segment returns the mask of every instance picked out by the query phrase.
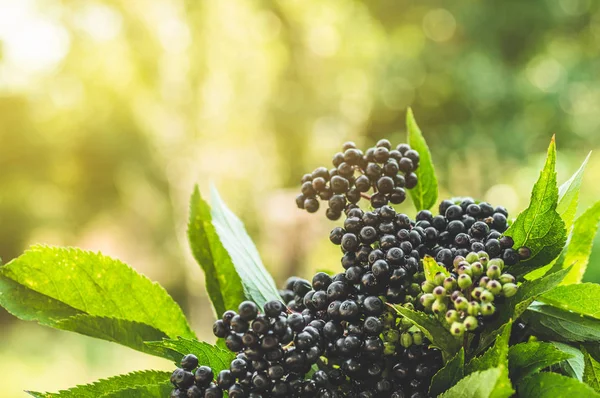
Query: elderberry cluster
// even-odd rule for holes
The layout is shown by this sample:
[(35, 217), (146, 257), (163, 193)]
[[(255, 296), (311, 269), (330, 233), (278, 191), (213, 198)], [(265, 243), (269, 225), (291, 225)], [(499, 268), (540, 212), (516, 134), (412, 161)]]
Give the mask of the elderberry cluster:
[[(419, 153), (406, 144), (400, 144), (394, 150), (388, 140), (383, 139), (377, 142), (376, 146), (368, 149), (364, 153), (352, 142), (348, 142), (343, 145), (342, 151), (335, 154), (332, 161), (334, 167), (330, 171), (325, 167), (319, 167), (309, 174), (304, 175), (302, 179), (301, 194), (297, 196), (296, 201), (298, 207), (312, 213), (316, 212), (319, 208), (319, 200), (328, 201), (327, 217), (332, 220), (338, 220), (348, 204), (357, 204), (363, 195), (370, 200), (371, 205), (376, 209), (389, 203), (400, 204), (406, 199), (406, 189), (413, 189), (417, 184), (418, 180), (415, 172), (419, 165), (420, 158)], [(374, 192), (371, 196), (365, 195), (370, 191)]]
[(175, 387), (171, 394), (171, 398), (223, 398), (223, 390), (213, 382), (214, 378), (214, 374), (211, 368), (206, 366), (199, 366), (198, 358), (192, 354), (185, 355), (181, 362), (181, 368), (176, 369), (173, 373), (170, 380)]
[(419, 298), (425, 309), (436, 314), (445, 314), (446, 321), (450, 326), (451, 333), (457, 336), (461, 336), (467, 331), (474, 331), (481, 327), (485, 318), (492, 317), (496, 312), (495, 302), (516, 295), (517, 289), (514, 277), (508, 273), (503, 273), (504, 261), (498, 258), (490, 260), (488, 252), (482, 251), (477, 253), (471, 252), (466, 257), (458, 256), (453, 260), (454, 268), (451, 274), (440, 272), (430, 281), (424, 282), (422, 286), (424, 294)]

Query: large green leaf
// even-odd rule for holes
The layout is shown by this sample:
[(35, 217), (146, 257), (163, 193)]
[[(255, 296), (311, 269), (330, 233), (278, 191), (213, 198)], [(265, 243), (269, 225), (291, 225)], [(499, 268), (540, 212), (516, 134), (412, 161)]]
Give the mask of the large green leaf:
[(227, 207), (219, 195), (215, 187), (211, 188), (211, 200), (212, 208), (211, 213), (213, 224), (222, 243), (228, 253), (243, 284), (246, 296), (262, 308), (266, 302), (273, 300), (281, 300), (280, 296), (272, 276), (266, 270), (254, 245), (242, 223)]
[(542, 342), (529, 342), (515, 345), (510, 347), (508, 354), (509, 368), (510, 378), (515, 382), (536, 373), (545, 368), (563, 361), (569, 360), (572, 356), (560, 350), (550, 343)]
[(583, 283), (585, 284), (566, 285), (558, 286), (548, 291), (537, 298), (537, 300), (561, 309), (592, 317), (600, 320), (600, 306), (597, 304), (600, 303), (600, 285), (593, 283)]
[(419, 167), (416, 171), (418, 178), (417, 186), (409, 191), (414, 204), (417, 210), (429, 209), (436, 204), (438, 193), (438, 185), (430, 151), (419, 127), (414, 117), (412, 109), (408, 108), (406, 117), (407, 131), (407, 139), (410, 146), (419, 153), (420, 157)]
[(149, 352), (140, 342), (145, 338), (155, 339), (161, 337), (194, 336), (180, 308), (160, 285), (152, 282), (120, 261), (99, 254), (72, 248), (62, 248), (43, 246), (35, 246), (0, 269), (0, 304), (20, 319), (37, 321), (41, 324), (105, 339)]
[(600, 320), (583, 316), (572, 312), (567, 311), (539, 302), (534, 302), (523, 315), (523, 319), (528, 323), (534, 333), (540, 336), (548, 339), (570, 343), (577, 342), (600, 342)]
[(149, 347), (167, 349), (175, 353), (173, 360), (179, 362), (184, 355), (193, 354), (197, 356), (201, 365), (210, 366), (213, 370), (216, 373), (224, 369), (228, 369), (231, 361), (235, 358), (235, 354), (231, 352), (201, 341), (182, 338), (149, 342), (146, 343)]
[(196, 185), (190, 201), (190, 211), (188, 227), (188, 238), (193, 255), (205, 273), (205, 284), (215, 312), (220, 315), (227, 310), (235, 310), (241, 301), (246, 300), (243, 283), (229, 255), (223, 245), (213, 225), (210, 207), (202, 197)]
[(429, 391), (429, 396), (438, 396), (450, 388), (465, 376), (464, 369), (464, 365), (465, 357), (464, 348), (461, 347), (461, 349), (451, 360), (446, 363), (444, 367), (433, 376)]
[[(153, 386), (168, 383), (171, 373), (167, 372), (150, 370), (148, 371), (140, 371), (113, 377), (99, 380), (91, 384), (77, 386), (68, 390), (62, 390), (56, 393), (49, 393), (27, 392), (31, 395), (37, 398), (97, 398), (106, 394), (136, 387), (143, 386)], [(155, 395), (158, 398), (166, 395)], [(145, 395), (148, 397), (152, 395)]]
[(392, 305), (392, 307), (401, 315), (408, 319), (424, 333), (427, 338), (431, 341), (432, 345), (440, 349), (446, 358), (451, 358), (460, 350), (461, 345), (458, 339), (450, 333), (450, 331), (435, 318), (432, 316), (419, 311), (414, 311), (399, 305)]
[(585, 368), (584, 369), (583, 381), (591, 387), (597, 392), (600, 392), (600, 363), (593, 358), (583, 347), (582, 350), (584, 357)]
[(578, 170), (573, 174), (571, 178), (561, 185), (558, 192), (558, 203), (556, 209), (565, 223), (567, 233), (570, 233), (577, 210), (579, 198), (579, 193), (583, 177), (583, 173), (591, 155), (591, 151)]
[(509, 342), (511, 333), (512, 323), (508, 322), (501, 330), (501, 331), (496, 338), (495, 344), (481, 356), (473, 358), (465, 367), (465, 374), (469, 374), (477, 371), (481, 371), (493, 368), (501, 367), (508, 368), (508, 362)]
[(506, 367), (499, 367), (473, 373), (465, 377), (450, 389), (440, 396), (442, 398), (507, 398), (512, 396), (514, 391), (508, 378), (508, 373)]
[(433, 257), (429, 256), (425, 256), (423, 260), (423, 265), (425, 276), (427, 281), (433, 281), (436, 274), (441, 273), (445, 274), (443, 275), (448, 275), (446, 268), (438, 264)]
[(523, 380), (517, 387), (519, 398), (537, 398), (582, 397), (589, 398), (600, 397), (600, 394), (596, 393), (592, 388), (581, 382), (575, 379), (564, 376), (556, 373), (546, 372), (542, 372), (533, 375)]
[(558, 364), (559, 367), (562, 372), (570, 377), (575, 378), (581, 381), (583, 380), (584, 366), (584, 357), (582, 351), (570, 345), (554, 341), (550, 343), (552, 343), (557, 349), (571, 356), (570, 358)]
[(529, 207), (521, 213), (505, 233), (514, 239), (515, 247), (525, 246), (531, 250), (531, 257), (519, 265), (510, 268), (510, 273), (517, 277), (521, 276), (535, 269), (551, 263), (561, 252), (566, 242), (566, 231), (564, 222), (557, 211), (558, 195), (555, 166), (556, 162), (556, 150), (554, 137), (549, 147), (546, 162), (538, 180), (533, 188)]
[(599, 201), (589, 208), (575, 221), (573, 229), (565, 250), (557, 262), (556, 266), (564, 268), (573, 265), (571, 272), (564, 280), (562, 284), (570, 284), (579, 283), (582, 279), (587, 267), (591, 253), (594, 239), (597, 233), (600, 220), (600, 201)]

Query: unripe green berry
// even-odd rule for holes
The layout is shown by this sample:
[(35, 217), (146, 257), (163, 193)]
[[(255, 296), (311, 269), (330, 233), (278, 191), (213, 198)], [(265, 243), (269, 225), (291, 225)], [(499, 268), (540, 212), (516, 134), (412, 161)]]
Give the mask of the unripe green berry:
[(404, 333), (402, 333), (400, 340), (401, 345), (406, 348), (410, 347), (413, 343), (413, 339), (410, 333), (406, 332)]
[(396, 317), (390, 312), (386, 312), (383, 314), (383, 318), (382, 320), (385, 326), (394, 326), (396, 322)]
[(409, 328), (413, 325), (411, 321), (406, 318), (402, 318), (401, 322), (400, 323), (400, 328), (403, 330), (405, 330)]
[(512, 283), (506, 283), (502, 286), (502, 290), (505, 297), (510, 297), (514, 296), (517, 292), (518, 288), (516, 284)]
[(438, 272), (434, 277), (433, 281), (436, 286), (441, 286), (443, 283), (446, 276), (444, 273), (440, 272)]
[(435, 314), (445, 313), (447, 310), (447, 304), (441, 299), (436, 299), (431, 308), (432, 310)]
[(479, 283), (479, 287), (485, 288), (491, 279), (489, 277), (485, 276), (484, 276), (480, 278)]
[(469, 263), (472, 263), (479, 260), (479, 258), (478, 254), (474, 252), (470, 252), (466, 257), (466, 261)]
[(455, 336), (459, 337), (463, 335), (465, 331), (465, 327), (462, 323), (458, 322), (453, 322), (450, 328), (451, 333)]
[(484, 316), (490, 316), (494, 314), (495, 310), (495, 306), (491, 303), (484, 303), (481, 307), (481, 314)]
[(412, 302), (407, 302), (402, 305), (403, 307), (413, 311), (415, 310), (414, 306)]
[(484, 271), (484, 267), (481, 262), (477, 261), (479, 262), (475, 262), (471, 265), (471, 269), (473, 278), (477, 278), (481, 276), (482, 275)]
[(471, 301), (468, 306), (467, 313), (472, 316), (478, 316), (480, 312), (480, 304), (476, 301)]
[(467, 299), (463, 297), (459, 297), (454, 300), (454, 306), (457, 311), (465, 311), (468, 309), (468, 305), (469, 303)]
[(453, 277), (447, 277), (444, 281), (443, 286), (446, 290), (447, 291), (453, 291), (456, 289), (457, 283), (456, 279)]
[(423, 333), (420, 331), (415, 331), (412, 336), (413, 338), (413, 344), (418, 345), (422, 345), (423, 343)]
[(431, 308), (432, 305), (436, 299), (434, 295), (430, 293), (425, 293), (427, 294), (423, 294), (420, 299), (421, 304), (426, 308)]
[(455, 301), (458, 297), (464, 297), (464, 295), (461, 290), (456, 290), (454, 291), (453, 291), (450, 297), (451, 301)]
[(485, 290), (481, 293), (480, 300), (485, 303), (490, 303), (494, 301), (494, 294), (488, 290)]
[(491, 280), (487, 285), (486, 287), (488, 291), (489, 291), (496, 296), (497, 296), (503, 291), (502, 286), (499, 281), (495, 280)]
[(389, 342), (394, 343), (398, 342), (400, 338), (400, 333), (398, 330), (394, 329), (389, 329), (385, 331), (383, 335), (383, 339), (385, 342)]
[(515, 278), (513, 275), (505, 273), (500, 276), (499, 280), (502, 284), (511, 283), (515, 283)]
[(387, 356), (394, 355), (396, 350), (396, 346), (394, 343), (388, 342), (384, 342), (384, 355)]
[(471, 293), (472, 298), (477, 299), (475, 300), (480, 300), (483, 293), (484, 292), (484, 288), (482, 287), (477, 287), (476, 289), (475, 287)]
[(484, 258), (488, 259), (488, 260), (490, 259), (489, 254), (485, 251), (479, 251), (477, 254), (479, 259)]
[(446, 290), (445, 288), (441, 286), (437, 286), (433, 291), (433, 295), (437, 298), (441, 298), (446, 296)]
[(501, 272), (500, 268), (496, 265), (492, 265), (487, 268), (486, 275), (491, 279), (497, 279), (501, 276)]
[(478, 328), (478, 323), (477, 319), (473, 316), (468, 316), (464, 319), (463, 323), (467, 331), (472, 331)]
[(455, 310), (450, 310), (446, 312), (445, 318), (447, 323), (450, 324), (459, 320), (459, 315), (457, 311)]
[(453, 265), (455, 269), (458, 268), (459, 264), (462, 262), (466, 261), (465, 257), (461, 256), (456, 256), (453, 261)]
[(462, 289), (466, 289), (472, 286), (473, 283), (471, 277), (467, 274), (460, 274), (458, 278), (458, 286)]
[(491, 266), (495, 265), (496, 266), (502, 271), (504, 267), (504, 262), (502, 259), (498, 258), (493, 258), (495, 259), (491, 259), (488, 264), (488, 268)]
[(459, 275), (466, 274), (470, 276), (473, 276), (472, 269), (471, 271), (471, 266), (462, 265), (458, 268), (457, 272)]
[(481, 263), (484, 268), (488, 266), (490, 260), (488, 259), (490, 258), (482, 257), (481, 257), (478, 262)]
[(419, 294), (421, 291), (420, 285), (417, 283), (412, 283), (409, 287), (407, 291), (408, 294), (411, 295), (415, 296)]
[(424, 281), (421, 285), (421, 290), (425, 293), (432, 293), (434, 288), (437, 286), (432, 282), (430, 281)]

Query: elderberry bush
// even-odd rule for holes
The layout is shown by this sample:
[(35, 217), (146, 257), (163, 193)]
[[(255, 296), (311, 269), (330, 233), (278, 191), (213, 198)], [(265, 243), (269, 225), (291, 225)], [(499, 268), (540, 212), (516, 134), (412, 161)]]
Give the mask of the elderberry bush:
[[(326, 216), (333, 221), (339, 219), (348, 205), (356, 204), (362, 197), (369, 198), (371, 205), (375, 208), (379, 208), (389, 203), (396, 204), (404, 203), (406, 196), (406, 189), (412, 189), (417, 185), (418, 179), (415, 172), (418, 168), (420, 160), (419, 153), (411, 148), (408, 144), (398, 144), (394, 150), (389, 140), (383, 139), (378, 141), (375, 147), (368, 148), (364, 153), (352, 142), (348, 142), (343, 145), (342, 150), (334, 155), (332, 160), (333, 168), (329, 170), (325, 167), (319, 167), (309, 174), (305, 174), (302, 178), (301, 194), (296, 197), (296, 205), (312, 214), (320, 208), (320, 200), (328, 202)], [(367, 192), (374, 192), (368, 197)]]

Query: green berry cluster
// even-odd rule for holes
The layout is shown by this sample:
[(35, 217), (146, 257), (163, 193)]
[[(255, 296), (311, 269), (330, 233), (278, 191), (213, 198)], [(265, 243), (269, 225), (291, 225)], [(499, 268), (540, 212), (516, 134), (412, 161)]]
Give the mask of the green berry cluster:
[(439, 272), (432, 280), (423, 282), (420, 301), (425, 309), (439, 316), (445, 315), (445, 319), (453, 335), (462, 336), (466, 331), (471, 332), (476, 331), (482, 324), (484, 319), (494, 316), (496, 309), (494, 301), (506, 297), (511, 297), (515, 295), (518, 288), (512, 275), (504, 272), (504, 260), (497, 258), (490, 259), (488, 253), (484, 251), (479, 252), (471, 252), (465, 257), (459, 256), (455, 257), (453, 262), (454, 270), (449, 274)]

